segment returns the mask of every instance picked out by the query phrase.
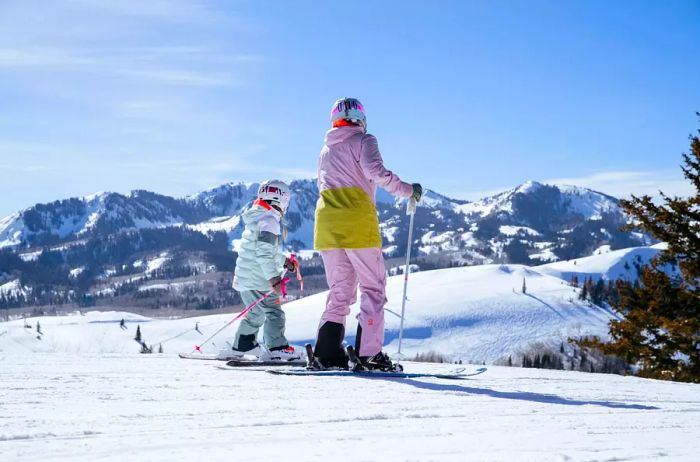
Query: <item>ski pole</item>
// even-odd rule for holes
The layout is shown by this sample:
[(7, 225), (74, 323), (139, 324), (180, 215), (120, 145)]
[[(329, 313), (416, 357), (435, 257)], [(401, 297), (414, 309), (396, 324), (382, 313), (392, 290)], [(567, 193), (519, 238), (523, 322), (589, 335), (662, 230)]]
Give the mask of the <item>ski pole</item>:
[(406, 256), (406, 260), (404, 272), (405, 277), (404, 278), (402, 306), (400, 321), (399, 338), (399, 342), (397, 358), (397, 364), (400, 364), (403, 333), (403, 329), (405, 314), (405, 308), (407, 297), (407, 287), (410, 268), (410, 261), (412, 242), (413, 227), (416, 208), (416, 201), (414, 198), (410, 198), (407, 204), (407, 213), (410, 217), (409, 222), (409, 227), (408, 242)]
[(273, 293), (274, 293), (274, 290), (270, 290), (242, 311), (234, 318), (221, 328), (205, 340), (200, 345), (196, 345), (192, 353), (196, 351), (201, 353), (201, 347), (207, 343), (227, 327), (237, 320), (243, 316), (249, 311), (263, 301), (267, 297)]

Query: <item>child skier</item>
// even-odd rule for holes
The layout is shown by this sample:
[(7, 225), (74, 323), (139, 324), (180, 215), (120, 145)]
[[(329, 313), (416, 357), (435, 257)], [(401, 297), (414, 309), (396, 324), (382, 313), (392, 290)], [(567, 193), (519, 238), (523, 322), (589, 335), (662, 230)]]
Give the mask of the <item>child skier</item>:
[(325, 309), (320, 322), (314, 354), (320, 366), (348, 368), (348, 360), (342, 345), (345, 332), (345, 320), (355, 302), (358, 283), (361, 291), (360, 313), (355, 348), (363, 368), (393, 370), (395, 366), (382, 350), (384, 338), (384, 314), (386, 278), (375, 198), (376, 187), (380, 186), (394, 195), (419, 200), (423, 192), (420, 184), (408, 184), (384, 167), (375, 136), (366, 133), (366, 119), (363, 105), (355, 98), (342, 98), (334, 103), (331, 113), (332, 128), (326, 134), (318, 165), (318, 182), (320, 194), (316, 209), (314, 236), (314, 248), (321, 251), (329, 290)]
[[(284, 334), (285, 328), (285, 315), (278, 302), (284, 270), (292, 272), (297, 270), (295, 262), (285, 257), (281, 250), (281, 223), (288, 206), (290, 198), (289, 187), (283, 181), (269, 180), (260, 185), (256, 199), (251, 207), (241, 215), (245, 225), (235, 270), (233, 284), (234, 289), (239, 290), (244, 306), (249, 306), (272, 290), (274, 291), (248, 312), (241, 322), (233, 341), (231, 354), (234, 358), (252, 354), (263, 360), (278, 360), (282, 361), (299, 359), (300, 355), (289, 344)], [(258, 330), (264, 325), (264, 348), (257, 343)]]

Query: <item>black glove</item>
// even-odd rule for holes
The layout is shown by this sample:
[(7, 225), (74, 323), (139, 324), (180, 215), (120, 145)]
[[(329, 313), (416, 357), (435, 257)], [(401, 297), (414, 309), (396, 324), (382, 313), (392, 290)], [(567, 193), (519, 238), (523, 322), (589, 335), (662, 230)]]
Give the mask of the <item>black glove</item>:
[(411, 196), (416, 202), (420, 202), (421, 198), (422, 198), (423, 192), (422, 186), (418, 183), (413, 183), (415, 184), (412, 184), (413, 189), (412, 196)]
[(272, 290), (276, 293), (281, 293), (281, 280), (282, 280), (281, 276), (276, 276), (269, 280), (270, 285), (272, 286)]
[(297, 270), (296, 265), (290, 258), (286, 258), (285, 260), (284, 267), (286, 270), (293, 273), (294, 272)]

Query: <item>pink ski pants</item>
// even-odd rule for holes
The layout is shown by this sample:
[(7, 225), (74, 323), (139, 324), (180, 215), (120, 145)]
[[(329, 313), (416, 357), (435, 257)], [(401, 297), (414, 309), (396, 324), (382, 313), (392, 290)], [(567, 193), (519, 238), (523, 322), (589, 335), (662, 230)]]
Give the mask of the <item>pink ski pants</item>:
[(372, 356), (381, 351), (384, 340), (384, 307), (387, 301), (385, 293), (386, 274), (382, 252), (380, 248), (367, 248), (363, 249), (335, 249), (321, 251), (328, 285), (330, 289), (327, 299), (326, 307), (321, 319), (320, 326), (329, 321), (345, 325), (345, 320), (350, 311), (350, 306), (356, 302), (358, 282), (361, 294), (359, 322), (362, 328), (362, 335), (359, 356)]

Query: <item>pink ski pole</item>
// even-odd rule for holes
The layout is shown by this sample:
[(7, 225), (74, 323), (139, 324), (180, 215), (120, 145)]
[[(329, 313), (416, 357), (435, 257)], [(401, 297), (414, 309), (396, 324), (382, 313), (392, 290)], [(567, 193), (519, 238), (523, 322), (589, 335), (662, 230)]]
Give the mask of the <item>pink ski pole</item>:
[(227, 327), (231, 325), (234, 322), (242, 317), (249, 311), (260, 303), (267, 297), (273, 293), (274, 293), (274, 290), (270, 290), (242, 311), (234, 318), (229, 322), (205, 340), (200, 345), (196, 345), (192, 353), (196, 352), (202, 353), (200, 348), (207, 343)]

